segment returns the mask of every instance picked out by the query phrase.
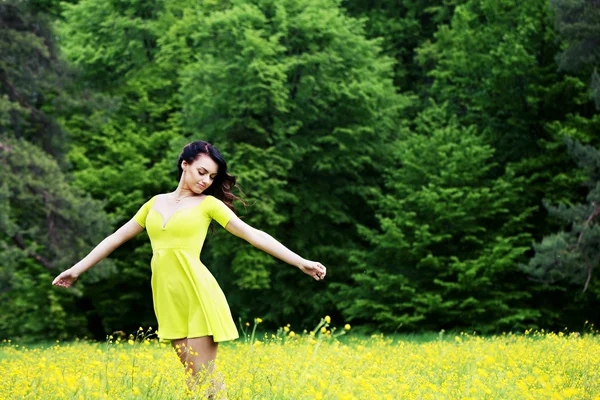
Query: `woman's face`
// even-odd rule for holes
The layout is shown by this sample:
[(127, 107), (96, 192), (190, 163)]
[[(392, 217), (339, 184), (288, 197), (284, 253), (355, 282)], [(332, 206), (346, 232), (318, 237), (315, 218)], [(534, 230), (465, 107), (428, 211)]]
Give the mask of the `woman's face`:
[(184, 170), (184, 188), (186, 187), (195, 193), (199, 194), (206, 190), (213, 182), (217, 175), (218, 170), (218, 166), (207, 154), (200, 154), (190, 165), (185, 161), (181, 162)]

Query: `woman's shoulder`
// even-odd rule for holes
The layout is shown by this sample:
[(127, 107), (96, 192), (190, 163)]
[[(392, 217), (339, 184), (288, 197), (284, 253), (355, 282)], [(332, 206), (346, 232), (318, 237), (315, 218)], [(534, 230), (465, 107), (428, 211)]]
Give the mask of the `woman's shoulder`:
[(161, 194), (156, 194), (148, 199), (147, 199), (145, 204), (151, 207), (153, 207), (152, 206), (156, 200), (160, 198), (161, 199), (165, 197), (167, 195), (163, 193)]
[(220, 203), (225, 204), (224, 201), (215, 196), (211, 195), (206, 195), (205, 201), (207, 200), (214, 203)]

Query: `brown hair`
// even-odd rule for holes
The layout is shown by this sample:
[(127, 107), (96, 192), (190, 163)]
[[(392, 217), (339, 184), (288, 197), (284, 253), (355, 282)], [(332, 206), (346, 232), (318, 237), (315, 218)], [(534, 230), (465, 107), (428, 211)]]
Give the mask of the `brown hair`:
[(203, 193), (207, 195), (211, 195), (225, 203), (231, 210), (236, 211), (233, 202), (237, 200), (246, 205), (244, 201), (238, 196), (234, 195), (231, 190), (235, 187), (241, 191), (239, 187), (236, 183), (236, 177), (228, 173), (227, 168), (227, 164), (220, 152), (210, 143), (203, 141), (194, 141), (184, 146), (182, 151), (179, 156), (177, 168), (178, 168), (178, 180), (180, 180), (183, 173), (183, 170), (181, 165), (184, 160), (188, 163), (192, 164), (199, 154), (207, 154), (218, 166), (218, 172), (213, 182)]

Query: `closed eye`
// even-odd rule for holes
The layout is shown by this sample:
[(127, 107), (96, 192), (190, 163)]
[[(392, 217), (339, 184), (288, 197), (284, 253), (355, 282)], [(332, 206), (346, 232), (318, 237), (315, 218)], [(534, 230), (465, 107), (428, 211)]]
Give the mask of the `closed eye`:
[[(202, 176), (203, 176), (207, 173), (201, 170), (198, 170), (199, 174)], [(212, 174), (214, 175), (210, 176), (210, 179), (213, 180), (216, 178), (216, 174)]]

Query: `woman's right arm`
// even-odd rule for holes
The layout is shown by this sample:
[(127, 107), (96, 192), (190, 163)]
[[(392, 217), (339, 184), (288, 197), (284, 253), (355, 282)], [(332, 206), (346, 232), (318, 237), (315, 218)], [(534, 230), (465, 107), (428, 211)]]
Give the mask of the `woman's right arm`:
[(101, 242), (84, 258), (72, 267), (66, 270), (56, 277), (52, 283), (53, 285), (65, 287), (71, 286), (81, 274), (105, 258), (122, 244), (142, 232), (144, 228), (133, 218), (115, 232), (107, 237)]

